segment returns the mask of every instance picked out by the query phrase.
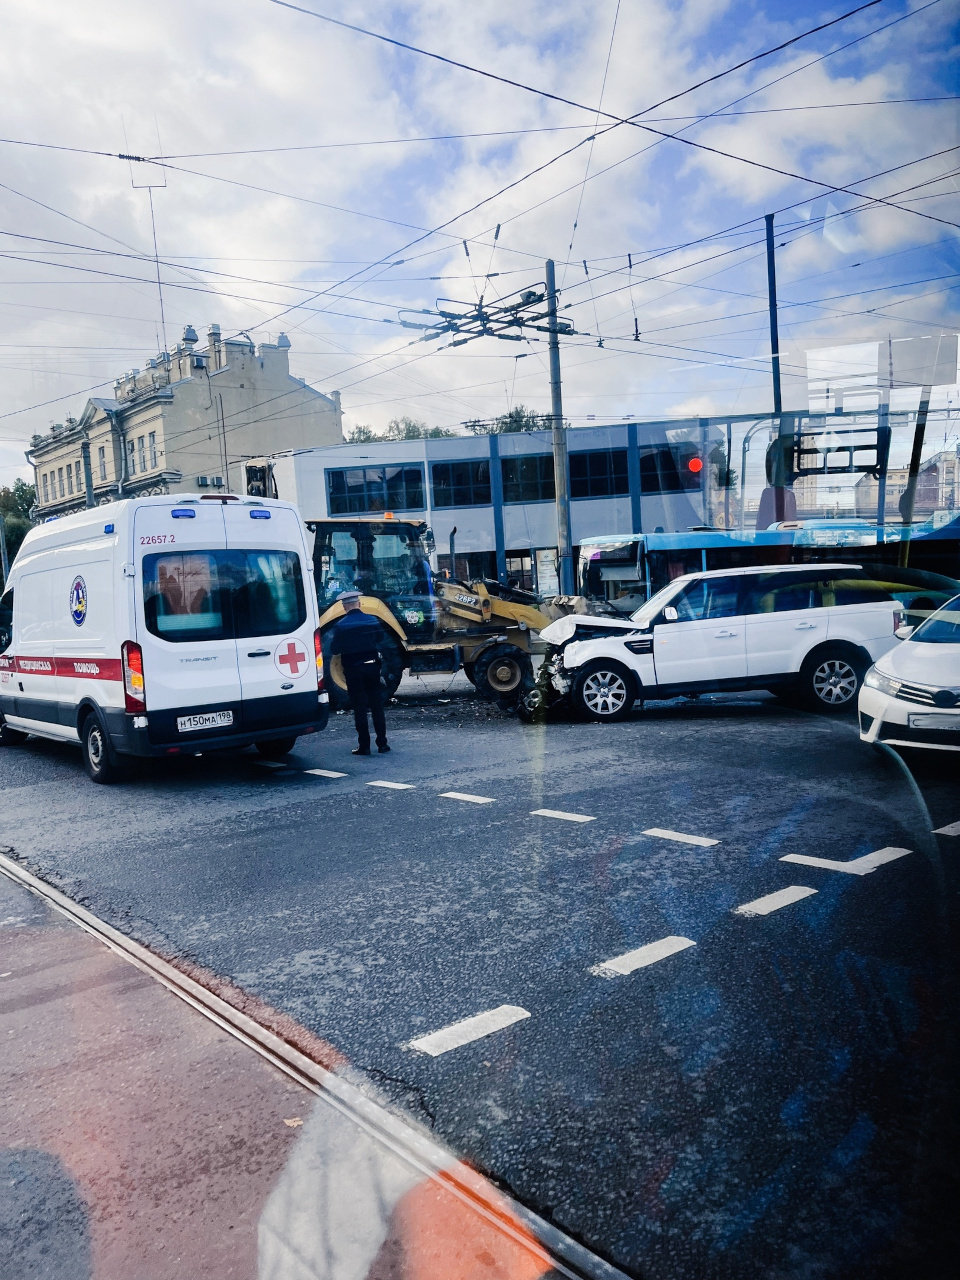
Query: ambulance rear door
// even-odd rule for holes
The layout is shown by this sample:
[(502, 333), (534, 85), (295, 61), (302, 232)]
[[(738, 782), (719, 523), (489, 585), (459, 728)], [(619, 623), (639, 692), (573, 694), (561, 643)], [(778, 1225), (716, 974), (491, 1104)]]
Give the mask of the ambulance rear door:
[(189, 751), (190, 738), (228, 736), (241, 730), (241, 689), (233, 629), (223, 510), (221, 502), (147, 503), (137, 509), (134, 522), (134, 573), (137, 609), (137, 640), (142, 649), (149, 736), (153, 743), (176, 745)]
[(302, 524), (298, 513), (290, 508), (263, 504), (232, 502), (223, 506), (227, 544), (234, 569), (234, 612), (245, 731), (253, 732), (309, 722), (317, 716), (317, 674), (314, 641), (316, 622), (311, 567), (305, 554)]

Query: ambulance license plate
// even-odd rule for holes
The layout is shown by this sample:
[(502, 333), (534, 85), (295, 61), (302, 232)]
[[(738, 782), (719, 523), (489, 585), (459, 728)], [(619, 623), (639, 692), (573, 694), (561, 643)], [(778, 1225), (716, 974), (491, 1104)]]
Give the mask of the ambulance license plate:
[(232, 710), (228, 710), (177, 717), (177, 729), (181, 733), (232, 725), (234, 719)]

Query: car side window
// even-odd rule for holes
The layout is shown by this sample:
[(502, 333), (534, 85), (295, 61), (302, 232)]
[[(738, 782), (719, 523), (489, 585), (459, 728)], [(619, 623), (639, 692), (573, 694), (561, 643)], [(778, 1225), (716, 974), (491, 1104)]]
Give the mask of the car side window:
[(824, 604), (832, 606), (857, 605), (893, 601), (894, 597), (882, 584), (865, 575), (846, 574), (831, 576), (824, 581), (823, 586)]
[(736, 616), (739, 611), (739, 578), (697, 579), (670, 603), (678, 610), (678, 621), (692, 621)]
[(13, 627), (13, 611), (14, 593), (12, 588), (5, 591), (0, 599), (0, 653), (4, 652), (12, 645)]
[(769, 573), (758, 575), (752, 582), (747, 594), (745, 609), (746, 614), (769, 614), (789, 611), (819, 608), (828, 603), (824, 597), (823, 582), (819, 575), (803, 573)]

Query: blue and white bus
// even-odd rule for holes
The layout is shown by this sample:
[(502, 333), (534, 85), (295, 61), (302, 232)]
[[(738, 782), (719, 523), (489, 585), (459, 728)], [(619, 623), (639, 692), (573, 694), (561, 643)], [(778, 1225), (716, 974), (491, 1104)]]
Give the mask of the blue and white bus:
[(960, 518), (935, 528), (932, 521), (911, 526), (881, 525), (860, 519), (782, 521), (763, 530), (726, 530), (702, 527), (683, 532), (601, 536), (580, 541), (578, 589), (588, 599), (601, 601), (619, 613), (632, 613), (664, 585), (684, 574), (715, 569), (831, 561), (857, 564), (871, 571), (904, 605), (913, 626), (960, 591)]

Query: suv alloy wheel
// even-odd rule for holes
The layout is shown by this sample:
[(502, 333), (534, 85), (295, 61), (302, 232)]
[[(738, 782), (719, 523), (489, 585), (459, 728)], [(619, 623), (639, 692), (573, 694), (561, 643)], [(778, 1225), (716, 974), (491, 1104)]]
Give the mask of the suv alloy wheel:
[(800, 686), (805, 701), (815, 709), (829, 713), (843, 712), (855, 704), (865, 671), (865, 665), (850, 652), (840, 649), (826, 649), (806, 660), (801, 671)]
[(637, 697), (637, 688), (633, 675), (622, 665), (614, 661), (598, 659), (585, 665), (576, 676), (572, 691), (573, 702), (584, 715), (598, 721), (613, 721), (625, 719), (629, 714)]

